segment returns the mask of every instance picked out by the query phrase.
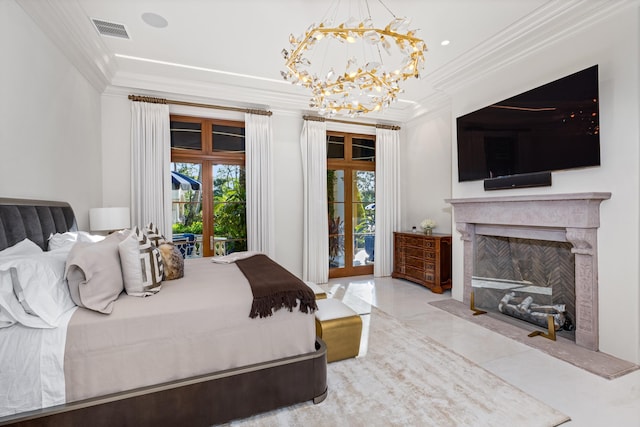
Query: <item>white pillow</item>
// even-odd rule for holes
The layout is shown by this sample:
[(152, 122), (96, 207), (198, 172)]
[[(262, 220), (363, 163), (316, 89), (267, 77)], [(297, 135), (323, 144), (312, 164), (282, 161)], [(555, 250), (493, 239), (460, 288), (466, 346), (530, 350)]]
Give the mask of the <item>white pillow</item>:
[(85, 231), (79, 231), (75, 232), (69, 232), (52, 234), (48, 240), (48, 251), (64, 248), (70, 249), (76, 242), (97, 242), (103, 240), (106, 236), (97, 235), (93, 235)]
[(74, 245), (68, 256), (65, 274), (68, 284), (69, 291), (74, 302), (79, 306), (106, 314), (113, 312), (114, 303), (118, 298), (123, 289), (123, 282), (120, 259), (118, 252), (118, 246), (121, 237), (117, 234), (112, 234), (103, 240), (95, 243), (79, 242)]
[(71, 298), (64, 274), (67, 254), (65, 250), (54, 252), (44, 252), (26, 257), (13, 257), (0, 264), (0, 312), (15, 321), (29, 327), (40, 328), (51, 328), (57, 326), (61, 315), (75, 306)]
[(49, 251), (72, 246), (77, 242), (78, 238), (77, 232), (67, 232), (65, 233), (60, 233), (52, 234), (49, 238), (47, 247)]
[(0, 329), (5, 328), (11, 326), (15, 324), (15, 320), (8, 315), (9, 314), (5, 312), (0, 305)]
[(3, 313), (3, 317), (10, 319), (6, 326), (10, 326), (14, 323), (21, 323), (27, 327), (38, 328), (53, 328), (42, 319), (38, 317), (27, 313), (22, 306), (15, 293), (13, 287), (13, 277), (12, 272), (9, 268), (5, 270), (0, 270), (0, 311)]
[(19, 242), (12, 246), (0, 251), (0, 261), (5, 257), (14, 256), (25, 256), (29, 255), (42, 253), (44, 251), (38, 245), (29, 239), (25, 238), (25, 239)]
[(163, 267), (162, 258), (160, 252), (140, 229), (136, 227), (132, 230), (127, 230), (122, 233), (127, 233), (125, 239), (119, 243), (119, 251), (125, 290), (129, 296), (147, 296), (152, 295), (160, 291), (164, 272)]
[[(38, 254), (43, 252), (41, 248), (38, 245), (26, 238), (12, 246), (0, 251), (0, 259), (3, 263), (9, 257), (16, 257), (34, 254)], [(4, 299), (1, 294), (0, 297), (0, 328), (9, 327), (17, 322), (11, 317), (7, 309), (3, 309), (3, 305), (9, 304), (6, 302), (3, 303)], [(0, 278), (0, 294), (2, 291), (2, 284)], [(9, 293), (7, 297), (14, 301), (14, 300)], [(13, 289), (12, 284), (10, 289)]]

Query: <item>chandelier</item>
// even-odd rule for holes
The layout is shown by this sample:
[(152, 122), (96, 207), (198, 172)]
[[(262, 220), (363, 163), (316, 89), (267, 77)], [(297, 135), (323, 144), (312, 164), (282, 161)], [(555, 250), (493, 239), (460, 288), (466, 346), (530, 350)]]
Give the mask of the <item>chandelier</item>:
[[(281, 72), (283, 79), (310, 89), (312, 93), (309, 107), (316, 108), (321, 115), (331, 116), (338, 114), (353, 116), (379, 111), (396, 101), (398, 93), (402, 92), (399, 83), (411, 77), (419, 78), (424, 64), (424, 53), (427, 49), (425, 42), (416, 36), (416, 30), (409, 30), (410, 21), (406, 18), (398, 18), (379, 0), (380, 4), (394, 17), (384, 28), (375, 27), (372, 20), (368, 0), (360, 1), (363, 19), (350, 18), (346, 21), (337, 23), (334, 17), (325, 18), (319, 25), (312, 24), (303, 35), (296, 37), (291, 33), (289, 40), (291, 47), (282, 51), (287, 70)], [(337, 7), (326, 15), (336, 15)]]

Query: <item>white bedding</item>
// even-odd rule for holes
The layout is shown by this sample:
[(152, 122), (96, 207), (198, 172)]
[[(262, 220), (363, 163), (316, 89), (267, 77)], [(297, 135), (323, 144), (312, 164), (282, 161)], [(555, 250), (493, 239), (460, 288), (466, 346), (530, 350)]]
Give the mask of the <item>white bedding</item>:
[(28, 328), (20, 324), (16, 324), (8, 328), (0, 328), (0, 416), (5, 416), (17, 413), (55, 405), (65, 403), (65, 381), (63, 365), (68, 322), (78, 307), (74, 307), (63, 314), (59, 319), (58, 327), (47, 329)]
[(66, 399), (65, 377), (63, 367), (68, 323), (77, 308), (71, 299), (64, 274), (68, 248), (61, 248), (53, 251), (45, 252), (36, 244), (26, 239), (0, 252), (0, 417), (21, 412), (64, 403)]

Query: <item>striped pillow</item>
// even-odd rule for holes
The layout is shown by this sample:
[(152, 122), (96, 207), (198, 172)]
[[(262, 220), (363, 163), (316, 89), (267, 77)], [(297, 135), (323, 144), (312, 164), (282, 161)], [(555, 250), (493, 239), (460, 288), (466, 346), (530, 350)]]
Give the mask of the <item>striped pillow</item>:
[(119, 245), (120, 258), (123, 274), (125, 291), (128, 295), (137, 296), (148, 296), (157, 293), (161, 288), (161, 284), (164, 273), (164, 268), (160, 251), (152, 244), (143, 231), (136, 226), (123, 241)]

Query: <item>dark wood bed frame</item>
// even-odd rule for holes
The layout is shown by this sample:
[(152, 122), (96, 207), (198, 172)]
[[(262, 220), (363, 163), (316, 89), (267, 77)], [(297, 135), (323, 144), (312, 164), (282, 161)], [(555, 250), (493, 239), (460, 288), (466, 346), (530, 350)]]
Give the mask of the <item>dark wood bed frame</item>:
[[(311, 400), (315, 403), (323, 402), (327, 393), (327, 371), (326, 348), (321, 339), (317, 338), (315, 352), (185, 379), (70, 403), (0, 418), (0, 425), (23, 426), (155, 426), (162, 425), (191, 426), (208, 426)], [(28, 237), (44, 249), (50, 234), (78, 230), (73, 210), (68, 203), (59, 202), (0, 198), (0, 251)]]

